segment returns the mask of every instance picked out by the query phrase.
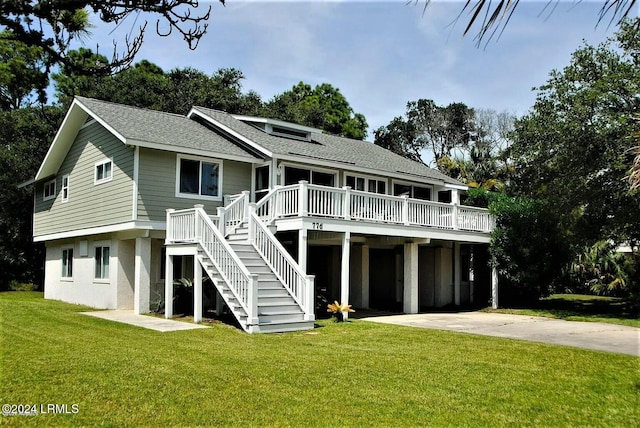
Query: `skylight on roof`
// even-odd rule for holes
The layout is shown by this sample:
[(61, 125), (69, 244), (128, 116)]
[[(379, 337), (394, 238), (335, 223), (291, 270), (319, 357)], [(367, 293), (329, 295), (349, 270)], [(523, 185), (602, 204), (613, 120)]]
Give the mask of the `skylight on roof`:
[(274, 119), (246, 116), (240, 116), (236, 115), (235, 118), (262, 130), (267, 133), (272, 135), (299, 140), (311, 142), (311, 135), (314, 133), (323, 133), (320, 129)]

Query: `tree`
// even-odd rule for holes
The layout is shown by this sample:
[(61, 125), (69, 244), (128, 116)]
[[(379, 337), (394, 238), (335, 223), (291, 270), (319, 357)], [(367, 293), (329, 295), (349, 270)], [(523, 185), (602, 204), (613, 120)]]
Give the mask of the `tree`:
[(318, 128), (333, 134), (361, 140), (366, 137), (368, 126), (364, 115), (354, 112), (347, 100), (338, 89), (327, 83), (320, 84), (313, 88), (307, 84), (300, 82), (290, 90), (278, 95), (264, 105), (263, 115), (274, 119), (278, 119)]
[(481, 189), (471, 189), (466, 203), (475, 206), (488, 207), (496, 222), (496, 226), (492, 233), (490, 247), (491, 262), (500, 275), (500, 305), (505, 306), (528, 305), (542, 297), (548, 296), (559, 284), (570, 258), (570, 252), (567, 244), (566, 231), (562, 229), (556, 209), (545, 202), (522, 196), (512, 197), (503, 193), (491, 192)]
[[(492, 2), (489, 0), (477, 0), (473, 2), (470, 0), (465, 2), (456, 21), (465, 12), (471, 15), (463, 33), (466, 36), (474, 25), (479, 22), (479, 30), (475, 37), (478, 45), (487, 37), (489, 41), (499, 29), (501, 34), (502, 33), (519, 4), (520, 0), (499, 0), (492, 9)], [(615, 22), (619, 24), (628, 17), (637, 1), (635, 0), (605, 0), (598, 16), (597, 25), (608, 16), (611, 16), (610, 23)], [(551, 7), (551, 13), (555, 7), (552, 1), (549, 0), (544, 8)], [(425, 0), (424, 12), (431, 2), (431, 0)], [(417, 4), (419, 0), (414, 0)]]
[[(262, 105), (259, 95), (252, 91), (243, 94), (241, 80), (245, 78), (241, 71), (233, 68), (219, 69), (211, 76), (192, 68), (174, 69), (166, 73), (157, 65), (146, 60), (141, 60), (132, 67), (117, 74), (104, 76), (89, 76), (78, 74), (63, 67), (62, 72), (53, 75), (57, 97), (63, 106), (68, 106), (76, 95), (95, 98), (113, 102), (185, 115), (195, 105), (222, 110), (238, 114), (258, 114)], [(70, 52), (70, 56), (80, 61), (101, 61), (105, 58), (86, 49)]]
[(451, 157), (454, 149), (468, 149), (469, 141), (474, 129), (474, 110), (461, 103), (452, 103), (446, 106), (437, 106), (433, 100), (421, 99), (417, 101), (411, 101), (407, 103), (405, 118), (399, 117), (394, 118), (387, 126), (378, 128), (374, 133), (374, 143), (413, 160), (424, 162), (422, 155), (425, 150), (430, 150), (436, 163), (445, 156)]
[[(87, 35), (90, 27), (89, 10), (104, 22), (119, 24), (132, 15), (137, 16), (143, 12), (146, 16), (158, 16), (156, 23), (156, 31), (160, 36), (168, 35), (174, 30), (180, 33), (191, 49), (195, 49), (200, 39), (207, 31), (206, 21), (210, 18), (211, 7), (201, 11), (197, 10), (198, 0), (129, 1), (67, 0), (29, 0), (25, 1), (0, 1), (0, 26), (8, 30), (12, 36), (11, 40), (23, 43), (27, 46), (41, 49), (46, 59), (45, 70), (48, 75), (54, 65), (63, 65), (71, 68), (80, 65), (67, 55), (72, 41)], [(148, 21), (144, 20), (133, 38), (125, 38), (125, 49), (118, 53), (115, 41), (112, 58), (105, 64), (85, 64), (77, 71), (85, 74), (104, 73), (105, 66), (110, 72), (126, 68), (132, 63), (142, 44)], [(168, 31), (161, 30), (161, 24), (168, 25)], [(219, 0), (223, 5), (225, 0)]]
[(637, 220), (637, 214), (640, 210), (640, 196), (630, 190), (626, 178), (633, 162), (631, 134), (638, 129), (632, 115), (640, 109), (640, 38), (638, 26), (640, 19), (631, 22), (623, 23), (615, 37), (597, 47), (584, 45), (573, 53), (571, 63), (561, 71), (552, 70), (548, 82), (539, 88), (537, 99), (529, 114), (516, 122), (513, 144), (508, 152), (516, 167), (511, 189), (515, 193), (543, 199), (558, 210), (577, 247), (589, 246), (602, 239), (610, 239), (616, 242), (629, 241), (636, 246), (640, 241), (640, 224)]
[(33, 188), (17, 188), (18, 184), (31, 179), (39, 167), (63, 117), (64, 112), (60, 108), (46, 107), (44, 108), (24, 108), (8, 111), (0, 112), (0, 185), (3, 190), (0, 194), (0, 273), (0, 289), (5, 289), (10, 281), (14, 280), (41, 284), (44, 261), (43, 245), (32, 243), (32, 216), (28, 214), (33, 211)]
[[(11, 40), (11, 33), (3, 30), (0, 34), (0, 111), (13, 110), (30, 105), (36, 100), (43, 103), (46, 98), (44, 91), (48, 84), (48, 75), (43, 71), (45, 58), (42, 48), (30, 46), (18, 41)], [(32, 99), (35, 91), (36, 98)]]

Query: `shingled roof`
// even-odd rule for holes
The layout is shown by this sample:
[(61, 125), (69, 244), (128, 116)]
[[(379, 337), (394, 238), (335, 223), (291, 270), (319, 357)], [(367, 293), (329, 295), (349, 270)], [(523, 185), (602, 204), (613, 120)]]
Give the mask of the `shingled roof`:
[(127, 144), (142, 145), (149, 143), (165, 146), (175, 147), (177, 151), (184, 148), (224, 155), (228, 155), (251, 159), (257, 159), (246, 151), (219, 135), (193, 120), (181, 115), (140, 108), (82, 97), (75, 98), (94, 115), (101, 119), (112, 129), (127, 140)]
[(289, 157), (306, 158), (310, 162), (321, 160), (342, 164), (345, 169), (352, 167), (369, 170), (373, 173), (388, 173), (404, 175), (409, 175), (413, 179), (443, 182), (449, 184), (464, 186), (460, 182), (420, 163), (403, 157), (370, 142), (357, 140), (321, 133), (311, 133), (311, 142), (272, 135), (244, 122), (225, 112), (201, 107), (193, 107), (191, 117), (195, 114), (211, 119), (214, 125), (218, 123), (262, 147), (271, 154), (277, 157)]

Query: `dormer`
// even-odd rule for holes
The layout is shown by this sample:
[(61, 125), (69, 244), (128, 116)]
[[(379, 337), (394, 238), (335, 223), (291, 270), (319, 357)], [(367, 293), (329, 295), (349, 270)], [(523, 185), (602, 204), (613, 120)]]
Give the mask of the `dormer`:
[(268, 134), (280, 137), (295, 139), (297, 140), (311, 142), (313, 133), (322, 133), (322, 130), (315, 128), (274, 119), (249, 116), (233, 115), (233, 117), (243, 122), (253, 126), (263, 131)]

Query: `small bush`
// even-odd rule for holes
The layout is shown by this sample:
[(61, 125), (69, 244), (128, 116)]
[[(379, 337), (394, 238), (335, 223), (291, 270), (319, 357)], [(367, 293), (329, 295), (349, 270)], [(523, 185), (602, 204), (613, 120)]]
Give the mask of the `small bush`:
[(9, 285), (9, 289), (13, 291), (37, 291), (39, 288), (39, 286), (35, 284), (31, 283), (24, 283), (17, 281), (13, 280), (15, 281), (11, 281)]

